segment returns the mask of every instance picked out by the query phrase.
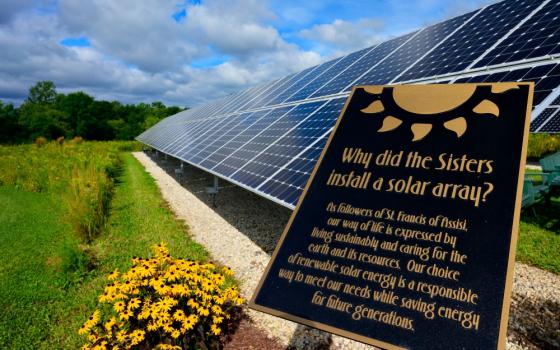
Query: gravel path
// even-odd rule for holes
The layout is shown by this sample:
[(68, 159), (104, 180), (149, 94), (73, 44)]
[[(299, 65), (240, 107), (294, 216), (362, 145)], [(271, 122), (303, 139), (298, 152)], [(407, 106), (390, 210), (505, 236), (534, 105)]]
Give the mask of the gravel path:
[[(240, 188), (222, 181), (215, 208), (209, 195), (203, 190), (212, 183), (212, 176), (194, 167), (185, 165), (182, 174), (175, 173), (179, 161), (161, 156), (152, 158), (143, 153), (137, 151), (134, 155), (154, 178), (159, 186), (163, 196), (179, 219), (185, 220), (194, 239), (205, 246), (214, 259), (229, 266), (234, 270), (244, 296), (250, 298), (270, 258), (271, 254), (292, 211)], [(517, 263), (508, 333), (507, 349), (549, 349), (560, 348), (560, 276), (522, 264)], [(259, 312), (247, 310), (257, 326), (288, 347), (296, 349), (375, 349), (369, 346)]]

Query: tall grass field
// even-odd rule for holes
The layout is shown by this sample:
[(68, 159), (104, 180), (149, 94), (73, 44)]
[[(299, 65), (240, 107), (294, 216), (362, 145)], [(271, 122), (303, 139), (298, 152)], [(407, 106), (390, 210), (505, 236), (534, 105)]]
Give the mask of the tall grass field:
[[(166, 242), (175, 256), (202, 261), (208, 260), (205, 249), (191, 240), (183, 223), (176, 220), (165, 204), (153, 179), (146, 173), (141, 165), (128, 151), (137, 149), (138, 145), (128, 142), (84, 142), (79, 144), (48, 143), (44, 145), (0, 146), (0, 259), (0, 349), (79, 349), (85, 340), (77, 332), (96, 307), (98, 298), (108, 282), (106, 278), (114, 269), (127, 270), (133, 256), (150, 256), (151, 246), (162, 241)], [(97, 219), (95, 231), (89, 231), (87, 224)], [(97, 216), (102, 210), (106, 215), (101, 219)], [(110, 198), (109, 204), (98, 202)]]

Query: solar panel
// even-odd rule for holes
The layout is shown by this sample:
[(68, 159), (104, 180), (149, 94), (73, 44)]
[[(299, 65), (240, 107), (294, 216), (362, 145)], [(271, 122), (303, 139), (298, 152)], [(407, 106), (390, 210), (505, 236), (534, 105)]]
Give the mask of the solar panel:
[(310, 82), (318, 77), (337, 63), (342, 58), (338, 58), (324, 63), (314, 68), (310, 73), (276, 96), (270, 99), (266, 105), (272, 105), (284, 102), (288, 98), (305, 86)]
[(551, 1), (543, 4), (542, 8), (538, 11), (520, 27), (498, 45), (476, 64), (475, 67), (480, 67), (515, 61), (553, 54), (560, 53), (560, 23), (549, 20), (560, 16), (560, 3), (556, 1)]
[(388, 55), (414, 36), (418, 32), (413, 32), (380, 44), (372, 48), (368, 53), (346, 68), (342, 73), (337, 76), (310, 97), (314, 97), (328, 95), (342, 92), (350, 90), (353, 82), (358, 78), (366, 73), (384, 60)]
[(542, 0), (510, 0), (497, 3), (486, 8), (482, 11), (471, 21), (429, 54), (403, 75), (400, 80), (405, 81), (464, 70), (475, 60), (511, 29), (521, 20), (528, 16)]
[(352, 86), (365, 84), (406, 83), (453, 83), (476, 82), (535, 81), (534, 111), (531, 132), (560, 132), (560, 48), (560, 2), (550, 0), (507, 0), (386, 41), (379, 44), (303, 70), (280, 79), (235, 93), (164, 119), (137, 137), (139, 141), (290, 208), (295, 206), (332, 129)]
[(557, 108), (546, 108), (538, 117), (533, 120), (531, 124), (530, 131), (533, 132), (537, 131), (545, 122), (549, 120), (549, 118), (557, 112)]
[(394, 52), (385, 60), (374, 69), (370, 71), (351, 84), (354, 85), (362, 85), (387, 84), (397, 77), (402, 72), (417, 60), (431, 50), (437, 48), (439, 44), (443, 42), (446, 37), (456, 29), (465, 24), (474, 16), (473, 12), (460, 16), (444, 22), (434, 25), (420, 31), (417, 35)]
[(303, 100), (307, 98), (332, 79), (346, 69), (349, 65), (358, 60), (369, 52), (372, 48), (368, 48), (355, 52), (344, 57), (337, 62), (329, 69), (322, 74), (311, 81), (306, 85), (287, 99), (285, 102)]
[(538, 131), (546, 133), (553, 132), (557, 133), (560, 132), (560, 114), (558, 113), (554, 113), (550, 119), (549, 119), (544, 123), (543, 124)]

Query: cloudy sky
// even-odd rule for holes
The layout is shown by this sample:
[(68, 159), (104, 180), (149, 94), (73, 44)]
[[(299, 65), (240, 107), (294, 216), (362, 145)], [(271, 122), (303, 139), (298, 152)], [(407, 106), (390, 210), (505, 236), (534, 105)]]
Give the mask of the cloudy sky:
[(39, 80), (52, 80), (60, 92), (85, 91), (98, 99), (117, 100), (130, 103), (160, 101), (170, 104), (191, 107), (238, 90), (291, 73), (343, 54), (480, 7), (493, 1), (489, 0), (359, 0), (351, 1), (329, 0), (278, 0), (204, 0), (200, 1), (158, 0), (36, 0), (0, 0), (0, 100), (17, 104), (26, 98), (29, 87)]

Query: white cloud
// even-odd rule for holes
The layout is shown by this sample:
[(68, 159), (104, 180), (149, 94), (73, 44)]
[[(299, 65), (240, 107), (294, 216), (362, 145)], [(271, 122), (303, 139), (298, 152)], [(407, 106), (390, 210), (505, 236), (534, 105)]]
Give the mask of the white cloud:
[[(307, 22), (314, 18), (314, 12), (321, 9), (322, 4), (298, 2), (286, 7), (283, 12), (274, 13), (268, 0), (208, 0), (196, 5), (174, 0), (96, 0), (86, 1), (64, 0), (0, 0), (0, 50), (2, 57), (0, 68), (0, 99), (19, 103), (26, 97), (28, 88), (39, 80), (53, 80), (61, 92), (82, 90), (98, 98), (131, 102), (162, 100), (166, 103), (193, 106), (266, 81), (281, 77), (319, 63), (332, 56), (371, 45), (380, 40), (383, 23), (375, 19), (347, 20), (335, 20), (329, 23), (310, 26), (290, 36), (279, 32), (278, 23)], [(91, 43), (91, 47), (66, 47), (61, 44), (62, 39), (86, 37)], [(192, 62), (211, 61), (213, 57), (227, 57), (227, 62), (204, 68), (194, 68)], [(183, 10), (187, 14), (177, 23), (171, 15)], [(306, 50), (300, 46), (302, 40), (308, 43)], [(461, 0), (467, 3), (480, 0)]]
[(335, 48), (339, 51), (351, 51), (367, 47), (379, 42), (381, 38), (379, 34), (384, 25), (383, 22), (377, 19), (362, 19), (352, 22), (339, 19), (335, 19), (331, 24), (320, 24), (304, 30), (300, 31), (298, 35), (302, 38), (315, 41), (317, 44), (322, 45), (328, 48)]
[[(15, 8), (9, 22), (0, 28), (0, 48), (4, 62), (0, 67), (0, 98), (18, 103), (26, 97), (28, 88), (39, 80), (53, 80), (61, 92), (81, 90), (103, 99), (120, 99), (126, 102), (161, 100), (167, 103), (192, 106), (318, 63), (322, 60), (321, 55), (306, 51), (284, 41), (275, 28), (266, 23), (275, 17), (260, 1), (243, 0), (235, 2), (209, 1), (201, 5), (191, 5), (186, 8), (187, 16), (178, 23), (172, 19), (172, 14), (177, 11), (176, 1), (154, 1), (149, 2), (98, 0), (90, 2), (60, 0), (55, 11), (44, 13)], [(193, 60), (217, 53), (230, 57), (229, 61), (214, 67), (194, 68), (189, 65)], [(60, 44), (61, 40), (70, 37), (88, 37), (92, 47), (66, 47)]]

